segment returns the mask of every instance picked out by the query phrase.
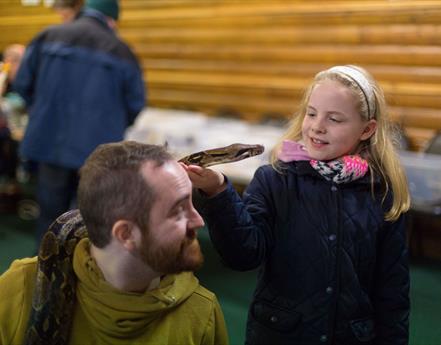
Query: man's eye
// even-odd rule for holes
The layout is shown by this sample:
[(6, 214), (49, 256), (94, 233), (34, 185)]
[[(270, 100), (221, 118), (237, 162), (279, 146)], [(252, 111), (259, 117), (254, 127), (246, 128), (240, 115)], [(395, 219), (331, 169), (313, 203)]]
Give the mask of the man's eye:
[(184, 215), (184, 211), (185, 211), (183, 206), (179, 206), (175, 211), (175, 216), (178, 218), (182, 217), (183, 213)]

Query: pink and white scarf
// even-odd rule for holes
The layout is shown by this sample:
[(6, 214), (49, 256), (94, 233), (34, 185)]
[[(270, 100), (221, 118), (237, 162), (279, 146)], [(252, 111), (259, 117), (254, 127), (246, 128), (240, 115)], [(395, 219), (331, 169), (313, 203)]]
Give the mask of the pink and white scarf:
[(331, 161), (319, 161), (311, 158), (306, 150), (305, 146), (298, 142), (290, 140), (284, 140), (280, 151), (278, 154), (278, 159), (284, 162), (299, 161), (309, 161), (310, 165), (327, 180), (340, 184), (341, 183), (346, 183), (360, 178), (364, 176), (368, 170), (368, 162), (358, 155), (347, 155)]

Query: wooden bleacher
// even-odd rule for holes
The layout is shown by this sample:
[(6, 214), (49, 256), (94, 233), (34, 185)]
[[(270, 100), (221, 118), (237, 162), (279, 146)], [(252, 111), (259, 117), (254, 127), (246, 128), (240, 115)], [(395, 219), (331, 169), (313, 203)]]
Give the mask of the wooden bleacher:
[[(441, 129), (441, 2), (420, 0), (374, 1), (250, 0), (123, 0), (119, 34), (134, 48), (142, 64), (148, 89), (149, 104), (158, 107), (198, 110), (215, 116), (230, 111), (250, 121), (263, 121), (267, 116), (287, 118), (294, 112), (304, 89), (316, 72), (336, 64), (358, 64), (368, 69), (379, 81), (385, 91), (393, 120), (403, 126), (410, 139), (412, 149), (421, 150), (432, 135)], [(44, 27), (60, 21), (51, 9), (44, 6), (22, 6), (19, 0), (1, 0), (0, 5), (0, 49), (13, 42), (25, 43)]]

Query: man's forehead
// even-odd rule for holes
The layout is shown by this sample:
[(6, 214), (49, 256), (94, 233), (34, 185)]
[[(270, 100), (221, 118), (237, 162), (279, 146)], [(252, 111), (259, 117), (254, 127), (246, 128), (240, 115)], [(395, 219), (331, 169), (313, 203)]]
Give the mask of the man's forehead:
[(155, 207), (161, 209), (160, 213), (167, 213), (177, 205), (182, 202), (191, 198), (191, 192), (192, 190), (190, 181), (187, 174), (180, 164), (174, 161), (168, 161), (160, 166), (153, 164), (147, 164), (143, 166), (143, 173), (149, 183), (155, 191), (156, 197)]
[(166, 161), (162, 164), (160, 166), (157, 162), (153, 161), (147, 161), (142, 164), (142, 170), (147, 173), (152, 175), (148, 177), (153, 178), (158, 175), (156, 174), (170, 174), (172, 175), (176, 173), (176, 168), (180, 165), (176, 162), (171, 160), (170, 161)]
[(161, 165), (158, 165), (154, 162), (150, 161), (143, 164), (142, 169), (143, 173), (147, 180), (155, 186), (159, 187), (182, 186), (191, 183), (184, 169), (176, 161), (170, 160)]

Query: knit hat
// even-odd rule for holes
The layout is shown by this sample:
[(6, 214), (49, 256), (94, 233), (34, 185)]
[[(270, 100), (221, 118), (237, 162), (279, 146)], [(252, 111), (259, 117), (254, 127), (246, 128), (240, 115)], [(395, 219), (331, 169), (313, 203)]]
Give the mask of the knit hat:
[(118, 20), (119, 16), (119, 4), (118, 0), (86, 0), (85, 8), (89, 8), (94, 9), (113, 19)]

